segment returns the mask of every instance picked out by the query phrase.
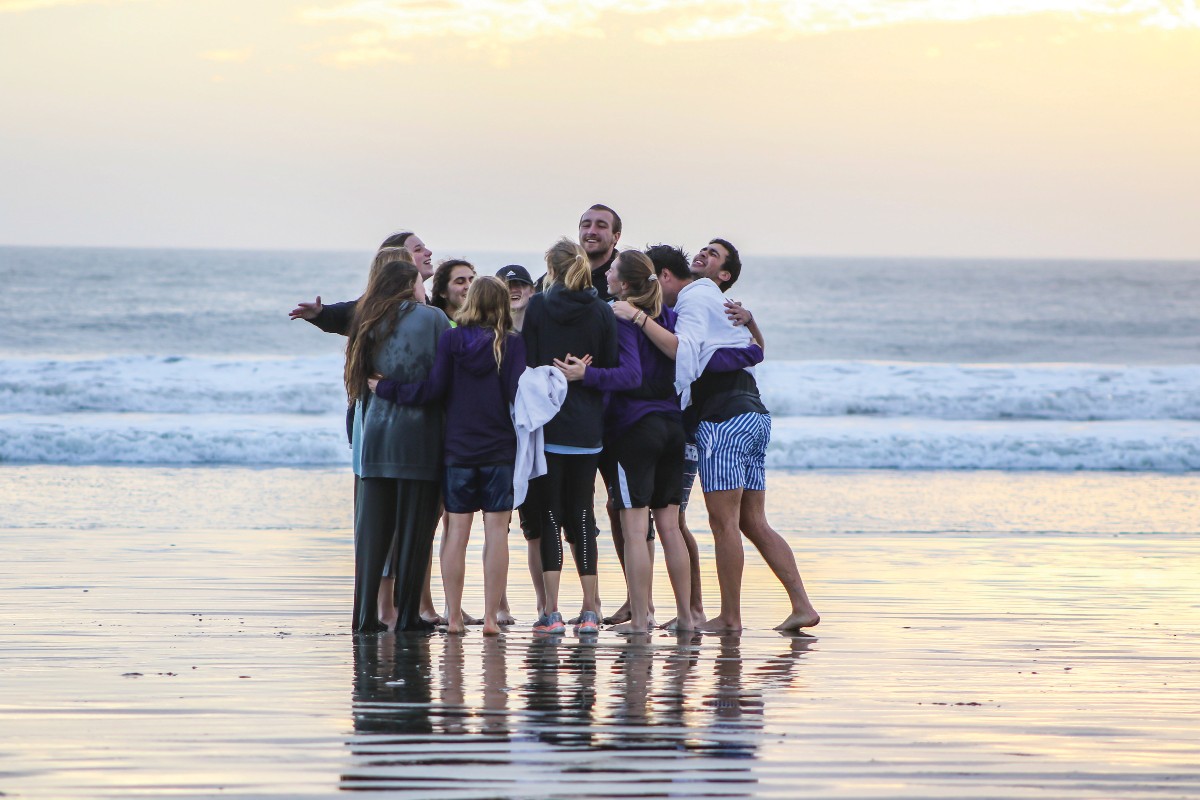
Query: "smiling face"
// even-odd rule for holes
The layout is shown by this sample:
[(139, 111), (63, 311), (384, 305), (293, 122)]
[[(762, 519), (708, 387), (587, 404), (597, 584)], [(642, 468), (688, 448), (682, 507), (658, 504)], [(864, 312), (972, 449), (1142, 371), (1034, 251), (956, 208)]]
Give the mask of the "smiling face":
[(508, 285), (511, 307), (511, 311), (516, 312), (521, 311), (527, 306), (530, 299), (535, 293), (535, 289), (532, 285), (519, 281), (509, 281)]
[(414, 263), (420, 274), (422, 280), (426, 280), (433, 274), (432, 259), (432, 252), (417, 235), (413, 234), (405, 239), (404, 246), (412, 256)]
[(448, 307), (455, 311), (461, 308), (465, 302), (466, 296), (471, 284), (475, 278), (476, 273), (471, 267), (464, 265), (454, 266), (451, 271), (445, 295)]
[(711, 243), (700, 249), (692, 261), (689, 269), (696, 278), (706, 277), (719, 284), (730, 278), (729, 274), (724, 268), (728, 253), (725, 247), (718, 243)]
[(587, 254), (590, 261), (594, 263), (602, 263), (607, 260), (620, 238), (620, 234), (614, 231), (615, 221), (611, 212), (604, 210), (590, 209), (582, 215), (579, 224), (579, 242)]
[(609, 295), (624, 300), (628, 292), (628, 286), (618, 278), (617, 267), (619, 259), (615, 259), (609, 267), (605, 274), (606, 278)]

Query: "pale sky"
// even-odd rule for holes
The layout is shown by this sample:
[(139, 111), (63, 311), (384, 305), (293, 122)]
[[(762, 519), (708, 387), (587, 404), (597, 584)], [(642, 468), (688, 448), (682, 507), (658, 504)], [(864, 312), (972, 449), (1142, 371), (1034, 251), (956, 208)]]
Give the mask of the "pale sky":
[(1197, 0), (738, 0), (593, 0), (0, 0), (0, 244), (368, 249), (393, 230), (414, 229), (441, 255), (470, 250), (541, 250), (561, 234), (573, 234), (580, 212), (594, 201), (613, 205), (625, 219), (624, 246), (666, 241), (693, 248), (719, 234), (749, 253), (800, 255), (1200, 258), (1200, 10)]

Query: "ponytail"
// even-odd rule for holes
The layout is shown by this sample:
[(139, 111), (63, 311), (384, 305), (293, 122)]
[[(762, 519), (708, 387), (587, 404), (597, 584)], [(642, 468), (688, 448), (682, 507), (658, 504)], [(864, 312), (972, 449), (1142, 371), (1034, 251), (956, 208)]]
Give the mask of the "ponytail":
[(548, 249), (545, 254), (547, 269), (547, 286), (560, 282), (567, 290), (580, 291), (592, 286), (591, 267), (586, 253), (579, 244), (563, 237)]
[(652, 262), (644, 253), (632, 249), (621, 253), (618, 257), (615, 264), (618, 279), (629, 287), (629, 292), (625, 299), (629, 303), (645, 312), (650, 318), (655, 319), (661, 314), (663, 302), (662, 290)]

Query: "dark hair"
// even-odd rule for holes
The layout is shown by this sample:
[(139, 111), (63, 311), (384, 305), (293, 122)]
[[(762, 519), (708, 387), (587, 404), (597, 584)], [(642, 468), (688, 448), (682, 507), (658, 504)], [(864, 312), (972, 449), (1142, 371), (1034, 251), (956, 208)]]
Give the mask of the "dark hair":
[(383, 264), (371, 272), (366, 290), (356, 304), (348, 340), (344, 379), (348, 397), (354, 401), (368, 392), (367, 379), (373, 371), (374, 353), (390, 334), (397, 322), (395, 311), (403, 303), (413, 299), (415, 286), (420, 274), (410, 260), (398, 260)]
[(660, 276), (665, 271), (669, 272), (676, 278), (683, 280), (689, 280), (693, 277), (690, 271), (690, 258), (681, 248), (664, 244), (657, 244), (647, 248), (644, 252), (653, 264), (655, 273)]
[(730, 280), (719, 283), (719, 288), (724, 291), (731, 287), (737, 281), (740, 276), (742, 265), (738, 251), (729, 241), (719, 238), (715, 238), (710, 240), (709, 244), (717, 244), (722, 246), (726, 250), (728, 254), (722, 269), (730, 274)]
[(410, 231), (395, 233), (387, 237), (380, 246), (380, 249), (391, 247), (404, 247), (406, 240), (414, 234)]
[(469, 267), (472, 271), (476, 271), (474, 265), (463, 259), (450, 259), (441, 262), (434, 273), (431, 291), (432, 297), (431, 304), (447, 313), (447, 299), (446, 295), (450, 280), (450, 276), (454, 268), (461, 266)]
[(610, 213), (613, 218), (612, 230), (614, 234), (619, 235), (622, 230), (622, 222), (620, 217), (615, 210), (608, 206), (603, 204), (593, 204), (588, 210), (604, 211)]

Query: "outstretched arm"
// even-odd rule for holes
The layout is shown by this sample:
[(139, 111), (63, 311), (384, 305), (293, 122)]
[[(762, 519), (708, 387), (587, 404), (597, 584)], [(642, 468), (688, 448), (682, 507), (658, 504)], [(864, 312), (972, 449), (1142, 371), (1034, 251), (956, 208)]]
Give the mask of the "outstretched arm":
[(624, 301), (613, 304), (613, 310), (618, 319), (633, 323), (633, 318), (638, 317), (637, 324), (650, 341), (662, 352), (671, 359), (675, 359), (678, 346), (678, 339), (675, 334), (663, 327), (632, 305)]
[[(642, 382), (642, 372), (637, 343), (638, 332), (631, 323), (620, 322), (618, 326), (618, 366), (608, 368), (589, 366), (583, 366), (582, 382), (585, 387), (605, 391), (628, 391), (639, 387)], [(572, 373), (565, 369), (567, 363), (556, 360), (555, 364), (572, 380)]]

